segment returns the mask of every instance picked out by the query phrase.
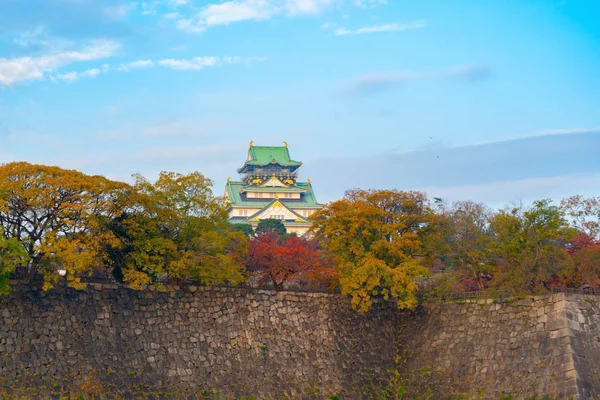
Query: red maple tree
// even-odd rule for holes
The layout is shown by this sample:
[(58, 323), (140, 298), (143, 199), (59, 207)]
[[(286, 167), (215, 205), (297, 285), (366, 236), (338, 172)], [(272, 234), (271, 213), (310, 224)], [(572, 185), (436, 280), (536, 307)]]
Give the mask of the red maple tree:
[(250, 240), (249, 251), (246, 261), (247, 269), (251, 274), (251, 278), (260, 286), (271, 283), (276, 290), (281, 290), (287, 282), (296, 282), (304, 285), (322, 287), (332, 285), (337, 275), (331, 259), (320, 249), (315, 239), (306, 239), (294, 236), (282, 236), (277, 233), (271, 232), (262, 234)]

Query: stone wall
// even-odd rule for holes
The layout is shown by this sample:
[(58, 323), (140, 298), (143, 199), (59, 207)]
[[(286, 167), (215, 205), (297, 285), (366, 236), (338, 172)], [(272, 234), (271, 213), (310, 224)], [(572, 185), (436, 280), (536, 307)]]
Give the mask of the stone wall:
[(65, 394), (120, 395), (131, 398), (154, 398), (159, 394), (195, 398), (216, 398), (211, 394), (220, 393), (221, 399), (253, 396), (258, 399), (325, 398), (335, 394), (344, 399), (360, 398), (375, 389), (383, 399), (379, 382), (385, 382), (398, 359), (403, 360), (401, 375), (416, 385), (416, 394), (434, 393), (434, 398), (443, 398), (452, 393), (468, 394), (472, 398), (498, 399), (503, 394), (511, 394), (516, 398), (547, 395), (556, 398), (600, 399), (600, 297), (558, 294), (518, 300), (475, 300), (431, 305), (420, 315), (399, 314), (393, 307), (377, 304), (369, 314), (363, 315), (351, 310), (347, 301), (338, 295), (264, 291), (243, 289), (185, 287), (171, 293), (139, 292), (115, 286), (94, 284), (82, 292), (63, 288), (46, 294), (33, 288), (17, 287), (11, 295), (0, 299), (0, 397), (40, 398)]
[(380, 305), (367, 315), (360, 315), (350, 309), (348, 303), (338, 295), (246, 290), (242, 289), (185, 287), (173, 293), (139, 292), (109, 285), (94, 284), (81, 293), (67, 288), (46, 293), (36, 289), (17, 287), (11, 295), (0, 299), (0, 398), (20, 395), (29, 398), (68, 393), (94, 395), (105, 393), (144, 397), (150, 394), (187, 394), (197, 398), (203, 393), (220, 393), (221, 399), (253, 396), (258, 399), (312, 396), (320, 398), (338, 393), (344, 398), (355, 398), (372, 380), (385, 379), (393, 366), (396, 353), (397, 314), (393, 308)]
[(600, 298), (590, 296), (555, 294), (520, 300), (498, 301), (490, 299), (465, 301), (448, 304), (437, 304), (428, 308), (426, 313), (418, 317), (408, 316), (401, 321), (400, 352), (404, 354), (403, 374), (412, 376), (419, 385), (432, 387), (440, 393), (468, 393), (471, 397), (497, 399), (504, 394), (510, 394), (519, 398), (535, 395), (548, 395), (552, 398), (567, 398), (571, 396), (583, 399), (600, 399)]

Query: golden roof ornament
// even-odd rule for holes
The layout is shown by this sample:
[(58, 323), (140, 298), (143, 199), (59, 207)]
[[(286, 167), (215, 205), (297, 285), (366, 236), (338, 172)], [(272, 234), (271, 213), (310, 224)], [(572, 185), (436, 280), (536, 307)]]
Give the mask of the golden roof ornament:
[(253, 147), (253, 140), (250, 140), (249, 147)]
[(287, 141), (282, 142), (284, 143), (284, 147), (287, 148), (288, 148), (288, 144)]
[(231, 178), (229, 177), (227, 177), (227, 179), (226, 183), (229, 183)]
[(311, 182), (310, 178), (307, 178), (307, 181), (310, 185), (311, 183)]

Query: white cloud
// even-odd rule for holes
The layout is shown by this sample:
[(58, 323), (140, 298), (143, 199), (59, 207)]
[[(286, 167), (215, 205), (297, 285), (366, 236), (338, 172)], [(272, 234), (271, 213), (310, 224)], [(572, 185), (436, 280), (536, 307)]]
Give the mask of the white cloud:
[(142, 2), (141, 5), (141, 14), (144, 15), (155, 15), (156, 13), (156, 5), (159, 3), (155, 1), (156, 2)]
[(384, 5), (387, 4), (387, 0), (355, 0), (353, 3), (359, 7), (364, 8), (373, 8), (380, 5)]
[(555, 129), (543, 130), (536, 133), (535, 136), (558, 135), (570, 134), (587, 133), (600, 133), (600, 126), (595, 128), (577, 128), (559, 129)]
[(272, 5), (269, 1), (263, 0), (246, 0), (242, 1), (230, 1), (219, 4), (212, 4), (203, 9), (198, 15), (198, 19), (201, 24), (205, 26), (211, 26), (228, 24), (234, 22), (248, 20), (265, 20), (270, 18), (277, 13), (277, 8)]
[[(121, 4), (116, 6), (108, 7), (104, 8), (104, 15), (110, 19), (117, 20), (122, 20), (128, 17), (132, 11), (137, 5), (136, 3), (130, 3), (126, 4)], [(142, 9), (142, 13), (146, 10)]]
[(65, 50), (51, 53), (36, 57), (23, 57), (10, 59), (4, 58), (0, 58), (0, 86), (10, 86), (28, 80), (43, 80), (48, 74), (73, 63), (89, 61), (106, 58), (113, 56), (117, 53), (120, 47), (117, 42), (106, 40), (97, 40), (78, 51), (67, 51)]
[(177, 70), (199, 70), (208, 67), (224, 64), (231, 64), (244, 63), (248, 64), (255, 61), (261, 61), (265, 59), (257, 57), (242, 57), (234, 56), (216, 57), (212, 57), (196, 57), (189, 59), (166, 59), (158, 61), (158, 65)]
[(218, 57), (195, 57), (189, 60), (183, 59), (178, 60), (174, 59), (166, 59), (158, 61), (158, 65), (168, 67), (179, 70), (199, 70), (206, 67), (216, 65), (218, 61)]
[(146, 60), (139, 60), (123, 64), (117, 68), (120, 71), (129, 71), (133, 69), (137, 69), (150, 67), (154, 66), (154, 62), (152, 60), (148, 59)]
[(349, 29), (341, 27), (334, 30), (334, 34), (339, 36), (348, 35), (365, 34), (370, 33), (399, 31), (403, 31), (419, 29), (425, 27), (425, 21), (415, 21), (415, 22), (404, 24), (395, 24), (397, 23), (379, 25), (373, 26), (363, 27), (355, 29)]
[(181, 19), (176, 22), (176, 28), (185, 32), (192, 33), (200, 33), (205, 31), (206, 27), (202, 25), (195, 23), (193, 20), (189, 19)]
[(184, 31), (195, 33), (202, 32), (211, 27), (244, 21), (265, 21), (277, 16), (286, 15), (291, 17), (301, 15), (313, 15), (321, 13), (340, 0), (235, 0), (233, 1), (227, 1), (217, 4), (211, 4), (206, 6), (193, 16), (179, 19), (176, 24), (177, 28)]
[(93, 78), (97, 76), (101, 73), (101, 70), (96, 68), (97, 69), (91, 69), (81, 72), (71, 72), (62, 74), (58, 74), (54, 77), (55, 79), (64, 80), (69, 82), (73, 82), (83, 77), (88, 77)]
[(176, 12), (170, 12), (172, 13), (167, 13), (163, 15), (163, 18), (168, 19), (177, 19), (182, 17), (182, 15), (180, 13)]
[(336, 0), (287, 0), (285, 4), (285, 8), (287, 12), (291, 15), (302, 14), (318, 14), (324, 11), (328, 7), (332, 5)]

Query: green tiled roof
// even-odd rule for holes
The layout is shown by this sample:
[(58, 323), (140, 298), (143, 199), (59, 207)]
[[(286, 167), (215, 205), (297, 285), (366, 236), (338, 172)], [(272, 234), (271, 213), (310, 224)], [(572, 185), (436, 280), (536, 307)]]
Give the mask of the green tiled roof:
[[(257, 206), (262, 208), (271, 203), (274, 199), (270, 198), (260, 199), (249, 199), (242, 197), (241, 192), (242, 188), (246, 185), (245, 182), (235, 181), (229, 181), (226, 186), (226, 192), (232, 206)], [(311, 184), (306, 182), (297, 182), (297, 187), (307, 191), (301, 194), (301, 199), (294, 199), (278, 198), (281, 203), (290, 207), (322, 207), (317, 201)]]
[[(251, 146), (249, 149), (249, 160), (246, 161), (245, 166), (247, 165), (264, 166), (275, 163), (284, 166), (300, 166), (302, 163), (291, 159), (287, 147), (263, 146)], [(239, 172), (245, 167), (242, 167), (237, 171)]]
[(246, 187), (244, 188), (248, 191), (257, 192), (268, 192), (279, 191), (279, 190), (287, 192), (303, 192), (307, 190), (304, 188), (299, 187), (295, 186), (285, 187), (276, 187), (278, 186), (270, 187), (262, 187), (252, 186), (250, 187)]

